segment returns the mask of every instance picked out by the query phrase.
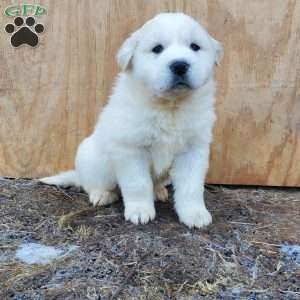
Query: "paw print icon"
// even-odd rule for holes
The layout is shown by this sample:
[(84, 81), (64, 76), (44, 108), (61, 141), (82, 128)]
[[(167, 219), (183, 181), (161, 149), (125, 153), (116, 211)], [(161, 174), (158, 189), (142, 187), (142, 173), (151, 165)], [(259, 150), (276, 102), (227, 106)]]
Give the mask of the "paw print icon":
[(5, 30), (8, 34), (11, 34), (11, 45), (16, 48), (24, 44), (33, 47), (37, 46), (39, 42), (39, 35), (45, 31), (44, 25), (40, 23), (36, 24), (36, 20), (32, 17), (31, 16), (26, 18), (26, 20), (21, 17), (16, 17), (14, 20), (14, 24), (10, 23), (6, 25)]

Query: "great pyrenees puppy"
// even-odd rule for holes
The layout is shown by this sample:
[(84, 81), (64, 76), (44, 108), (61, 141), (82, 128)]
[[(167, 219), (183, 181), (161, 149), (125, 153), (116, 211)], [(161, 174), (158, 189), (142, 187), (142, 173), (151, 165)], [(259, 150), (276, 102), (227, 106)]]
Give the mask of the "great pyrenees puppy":
[(219, 63), (222, 51), (221, 45), (207, 33), (208, 32), (192, 18), (182, 13), (162, 13), (150, 20), (128, 38), (121, 47), (117, 55), (117, 61), (122, 71), (117, 77), (112, 94), (100, 116), (93, 133), (82, 142), (78, 149), (75, 162), (75, 169), (50, 177), (39, 179), (44, 183), (63, 186), (72, 185), (81, 186), (88, 193), (90, 202), (96, 205), (105, 205), (117, 201), (116, 188), (121, 189), (125, 210), (125, 218), (135, 224), (144, 224), (155, 218), (155, 197), (165, 200), (168, 195), (163, 183), (170, 179), (175, 189), (174, 199), (176, 211), (181, 222), (190, 227), (202, 227), (211, 223), (212, 218), (204, 203), (204, 182), (209, 162), (209, 150), (212, 139), (212, 130), (215, 119), (214, 105), (215, 83), (213, 77), (215, 65)]

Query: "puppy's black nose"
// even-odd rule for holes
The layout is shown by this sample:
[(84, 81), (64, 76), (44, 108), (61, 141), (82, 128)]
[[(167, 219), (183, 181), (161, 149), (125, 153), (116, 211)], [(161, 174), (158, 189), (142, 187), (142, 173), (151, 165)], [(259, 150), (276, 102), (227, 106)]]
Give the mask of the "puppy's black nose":
[(170, 65), (170, 69), (175, 75), (182, 76), (186, 74), (190, 66), (187, 62), (183, 61), (175, 61)]

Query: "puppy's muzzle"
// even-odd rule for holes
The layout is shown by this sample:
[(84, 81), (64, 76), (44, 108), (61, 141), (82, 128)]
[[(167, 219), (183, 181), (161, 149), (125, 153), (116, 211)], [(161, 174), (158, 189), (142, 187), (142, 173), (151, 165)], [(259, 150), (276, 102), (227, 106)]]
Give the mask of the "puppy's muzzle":
[(179, 89), (186, 88), (190, 89), (191, 87), (188, 78), (188, 73), (190, 66), (190, 64), (185, 61), (181, 60), (176, 60), (171, 63), (169, 67), (171, 72), (172, 72), (172, 80), (171, 89)]

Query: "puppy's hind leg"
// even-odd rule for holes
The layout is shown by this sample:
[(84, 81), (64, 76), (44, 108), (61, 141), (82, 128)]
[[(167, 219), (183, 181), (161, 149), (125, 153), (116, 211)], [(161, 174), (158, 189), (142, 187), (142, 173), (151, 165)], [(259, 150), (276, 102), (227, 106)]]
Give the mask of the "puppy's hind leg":
[(78, 149), (78, 150), (75, 162), (77, 172), (79, 176), (80, 182), (85, 191), (88, 193), (90, 202), (94, 205), (103, 206), (114, 202), (119, 199), (118, 194), (114, 192), (116, 185), (116, 181), (110, 161), (106, 154), (102, 152), (93, 137), (89, 137), (82, 142)]
[(119, 196), (117, 192), (115, 191), (105, 191), (97, 189), (96, 189), (94, 190), (93, 190), (88, 193), (90, 202), (95, 206), (104, 206), (118, 201), (119, 200)]

